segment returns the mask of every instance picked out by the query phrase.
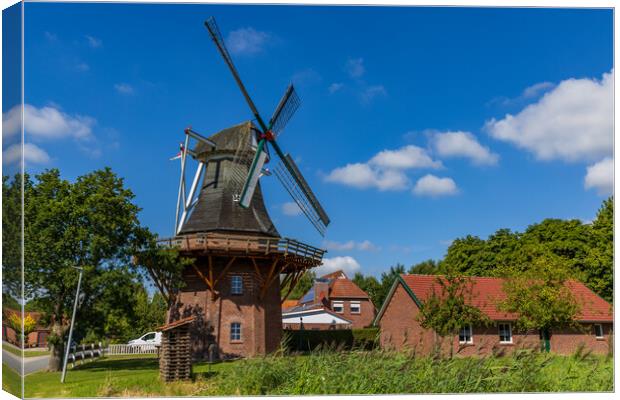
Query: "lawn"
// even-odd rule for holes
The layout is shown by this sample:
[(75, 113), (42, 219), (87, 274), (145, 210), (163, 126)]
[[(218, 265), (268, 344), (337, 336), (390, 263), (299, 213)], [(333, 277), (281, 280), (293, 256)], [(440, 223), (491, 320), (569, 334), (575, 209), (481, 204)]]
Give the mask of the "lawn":
[[(40, 356), (49, 355), (50, 353), (49, 351), (43, 350), (44, 351), (38, 350), (24, 350), (23, 353), (24, 357), (36, 357)], [(17, 347), (10, 344), (6, 343), (3, 342), (2, 346), (3, 350), (5, 350), (19, 357), (23, 356), (22, 355), (22, 351)]]
[(374, 352), (320, 353), (304, 356), (275, 356), (215, 364), (210, 367), (204, 363), (195, 364), (193, 381), (164, 384), (158, 380), (158, 363), (156, 358), (138, 359), (105, 358), (70, 370), (65, 385), (59, 383), (60, 373), (39, 372), (26, 377), (26, 397), (167, 396), (261, 395), (348, 394), (503, 392), (590, 391), (613, 391), (613, 359), (605, 357), (588, 355), (566, 356), (524, 353), (498, 358), (457, 358), (450, 360), (408, 356), (404, 354), (375, 351)]
[(21, 379), (19, 375), (5, 364), (3, 362), (2, 367), (2, 390), (12, 394), (18, 397), (21, 397)]

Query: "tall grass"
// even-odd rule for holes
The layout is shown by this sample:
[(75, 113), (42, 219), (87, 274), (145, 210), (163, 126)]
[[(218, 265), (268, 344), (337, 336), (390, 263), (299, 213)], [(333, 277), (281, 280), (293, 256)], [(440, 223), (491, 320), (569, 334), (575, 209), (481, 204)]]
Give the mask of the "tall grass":
[(509, 356), (480, 358), (476, 357), (445, 359), (426, 357), (417, 357), (404, 353), (377, 351), (336, 352), (325, 350), (303, 356), (291, 357), (277, 355), (240, 362), (224, 376), (217, 376), (204, 394), (217, 395), (266, 395), (337, 394), (390, 394), (423, 393), (506, 392), (593, 391), (613, 391), (613, 364), (610, 359), (583, 354), (571, 357), (554, 356), (526, 350), (520, 350)]

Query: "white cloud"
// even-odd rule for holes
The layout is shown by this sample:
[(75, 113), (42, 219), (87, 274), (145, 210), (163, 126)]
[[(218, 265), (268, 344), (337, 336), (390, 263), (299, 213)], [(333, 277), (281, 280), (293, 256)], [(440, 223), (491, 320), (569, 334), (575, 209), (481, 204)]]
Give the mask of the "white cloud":
[(351, 277), (361, 269), (360, 265), (353, 257), (347, 256), (328, 258), (324, 258), (322, 264), (315, 271), (317, 276), (321, 276), (335, 271), (342, 270), (347, 276)]
[(126, 95), (129, 95), (134, 94), (134, 89), (130, 84), (126, 83), (118, 83), (114, 85), (115, 90), (119, 93)]
[(433, 145), (437, 154), (443, 157), (465, 157), (471, 159), (474, 164), (481, 165), (495, 165), (500, 157), (496, 154), (491, 152), (489, 148), (480, 144), (475, 136), (469, 132), (457, 131), (436, 133), (432, 138)]
[(387, 91), (383, 85), (374, 85), (365, 88), (361, 93), (361, 97), (362, 103), (367, 104), (377, 97), (383, 97), (387, 96)]
[(382, 191), (395, 190), (405, 190), (410, 184), (409, 180), (403, 171), (416, 168), (430, 168), (435, 169), (443, 167), (441, 162), (433, 160), (424, 149), (413, 145), (409, 145), (395, 150), (384, 150), (378, 153), (374, 156), (366, 163), (352, 163), (332, 170), (324, 179), (329, 182), (339, 183), (358, 188), (375, 188)]
[(406, 188), (408, 184), (408, 180), (405, 174), (398, 170), (385, 170), (374, 168), (364, 163), (353, 163), (333, 170), (326, 176), (325, 180), (334, 183), (339, 183), (358, 188), (369, 188), (373, 187), (382, 191), (391, 190), (401, 190)]
[(585, 177), (584, 185), (586, 189), (596, 189), (600, 195), (608, 195), (613, 193), (614, 177), (614, 161), (612, 158), (608, 157), (596, 163), (587, 167), (587, 173)]
[(379, 250), (379, 247), (375, 245), (369, 240), (365, 240), (361, 242), (357, 242), (352, 240), (345, 242), (341, 242), (325, 240), (323, 244), (327, 250), (342, 251), (350, 251), (356, 249), (362, 251), (375, 251)]
[(349, 58), (346, 63), (345, 69), (349, 75), (353, 78), (359, 78), (364, 75), (365, 71), (364, 63), (363, 62), (363, 58)]
[(492, 119), (486, 122), (485, 127), (494, 138), (512, 143), (535, 154), (538, 159), (543, 160), (561, 159), (567, 161), (592, 161), (611, 155), (613, 147), (613, 101), (614, 77), (613, 70), (609, 73), (605, 73), (601, 80), (591, 79), (569, 79), (561, 82), (552, 90), (548, 92), (537, 102), (529, 105), (515, 115), (508, 114), (501, 120)]
[(85, 36), (90, 47), (95, 48), (101, 47), (102, 43), (103, 42), (99, 39), (95, 37), (89, 35), (85, 35)]
[[(24, 160), (26, 164), (47, 164), (50, 160), (50, 156), (42, 148), (30, 143), (25, 143), (23, 147), (24, 155)], [(20, 143), (17, 143), (10, 146), (3, 151), (3, 164), (8, 165), (20, 162), (22, 148)]]
[[(34, 139), (58, 139), (67, 137), (71, 137), (77, 139), (92, 139), (92, 128), (96, 122), (94, 118), (78, 115), (70, 115), (63, 112), (56, 106), (45, 106), (40, 108), (27, 104), (24, 107), (24, 122), (26, 135)], [(21, 119), (20, 106), (18, 105), (3, 114), (3, 127), (4, 135), (11, 136), (18, 134), (21, 126)]]
[(431, 174), (427, 174), (416, 182), (416, 184), (412, 191), (415, 195), (422, 196), (436, 197), (443, 196), (454, 195), (458, 193), (458, 189), (453, 179), (449, 178), (440, 178)]
[(337, 83), (332, 83), (328, 88), (329, 93), (332, 94), (340, 90), (345, 86), (343, 85), (345, 84), (336, 82)]
[(234, 54), (241, 55), (251, 55), (259, 53), (263, 50), (265, 44), (270, 37), (269, 33), (258, 31), (251, 27), (235, 30), (230, 32), (226, 40), (229, 51)]
[(282, 203), (281, 210), (284, 215), (291, 216), (298, 216), (302, 214), (302, 211), (297, 204), (298, 203), (292, 202), (288, 202), (283, 204)]
[(540, 82), (530, 86), (523, 90), (522, 97), (525, 98), (532, 98), (536, 97), (540, 94), (554, 87), (553, 83), (545, 81), (546, 82)]
[(370, 161), (369, 163), (384, 168), (399, 169), (422, 168), (441, 168), (442, 164), (441, 161), (435, 161), (430, 157), (425, 149), (414, 145), (408, 145), (395, 150), (384, 150), (375, 155)]

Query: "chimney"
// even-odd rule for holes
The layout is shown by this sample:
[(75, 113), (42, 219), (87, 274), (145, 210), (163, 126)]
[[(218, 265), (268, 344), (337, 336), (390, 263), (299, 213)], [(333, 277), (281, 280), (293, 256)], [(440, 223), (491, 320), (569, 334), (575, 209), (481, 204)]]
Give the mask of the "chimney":
[(325, 298), (329, 296), (329, 280), (319, 278), (314, 280), (314, 302), (315, 304), (320, 302), (323, 298)]

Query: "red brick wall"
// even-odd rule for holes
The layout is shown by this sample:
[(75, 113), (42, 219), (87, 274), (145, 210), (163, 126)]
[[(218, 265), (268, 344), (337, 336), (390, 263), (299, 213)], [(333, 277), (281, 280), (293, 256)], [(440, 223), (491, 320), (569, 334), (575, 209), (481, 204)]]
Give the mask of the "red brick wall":
[[(541, 349), (541, 342), (538, 332), (518, 332), (512, 323), (512, 343), (500, 343), (497, 322), (488, 327), (473, 327), (473, 344), (460, 344), (458, 336), (442, 339), (433, 332), (422, 328), (416, 319), (419, 313), (418, 307), (405, 290), (399, 283), (378, 324), (380, 328), (380, 344), (383, 349), (411, 349), (422, 354), (430, 354), (437, 343), (445, 354), (449, 353), (452, 346), (453, 354), (461, 356), (482, 355), (489, 355), (494, 353), (509, 354), (516, 349), (523, 348)], [(609, 350), (610, 343), (613, 347), (612, 324), (603, 324), (604, 339), (597, 339), (594, 334), (594, 329), (591, 324), (583, 324), (585, 331), (564, 329), (552, 330), (550, 341), (551, 352), (568, 355), (574, 353), (581, 343), (588, 350), (598, 354), (606, 354)]]
[[(352, 328), (356, 329), (370, 326), (375, 318), (376, 312), (375, 307), (369, 299), (334, 298), (330, 298), (330, 306), (331, 308), (334, 302), (343, 302), (343, 313), (334, 313), (352, 322)], [(350, 305), (352, 301), (359, 301), (360, 307), (360, 313), (351, 313), (351, 307)]]
[[(280, 344), (282, 327), (279, 282), (278, 275), (266, 291), (264, 297), (260, 299), (260, 284), (250, 260), (239, 258), (225, 273), (224, 277), (218, 281), (215, 287), (217, 295), (214, 300), (207, 286), (190, 267), (184, 272), (185, 285), (180, 296), (181, 312), (194, 308), (207, 321), (213, 326), (212, 334), (218, 347), (220, 355), (233, 357), (238, 356), (252, 356), (276, 351)], [(208, 344), (205, 340), (193, 338), (194, 357), (199, 358), (206, 358)], [(241, 275), (243, 279), (243, 295), (232, 295), (230, 289), (230, 280), (232, 275)], [(241, 323), (241, 340), (235, 341), (230, 340), (231, 325), (233, 322)], [(219, 275), (229, 259), (214, 259), (214, 278)], [(271, 261), (267, 260), (263, 262), (256, 260), (264, 275), (271, 268)], [(196, 260), (204, 274), (207, 270), (205, 260)]]

